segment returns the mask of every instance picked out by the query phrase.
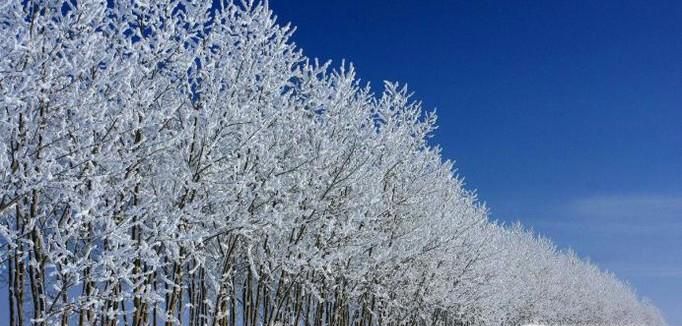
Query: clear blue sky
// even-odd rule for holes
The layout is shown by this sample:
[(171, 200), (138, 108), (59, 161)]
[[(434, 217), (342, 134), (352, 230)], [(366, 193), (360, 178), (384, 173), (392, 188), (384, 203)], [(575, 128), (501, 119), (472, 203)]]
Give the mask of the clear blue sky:
[(355, 64), (361, 77), (378, 87), (383, 79), (406, 82), (428, 108), (437, 108), (440, 120), (435, 140), (443, 146), (445, 158), (456, 160), (459, 171), (491, 209), (493, 218), (508, 221), (518, 220), (555, 240), (561, 247), (571, 247), (632, 284), (641, 295), (651, 298), (663, 311), (671, 326), (682, 326), (682, 1), (515, 1), (361, 0), (270, 0), (270, 5), (283, 22), (288, 21), (299, 27), (294, 39), (308, 56), (334, 60), (338, 65), (343, 57)]

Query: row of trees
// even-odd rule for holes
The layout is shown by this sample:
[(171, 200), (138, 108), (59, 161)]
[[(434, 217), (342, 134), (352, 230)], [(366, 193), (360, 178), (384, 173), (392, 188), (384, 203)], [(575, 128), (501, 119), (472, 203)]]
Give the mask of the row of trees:
[(7, 1), (0, 12), (0, 257), (7, 286), (7, 325), (305, 325), (517, 325), (530, 322), (619, 325), (664, 325), (656, 308), (640, 300), (627, 285), (570, 252), (558, 251), (552, 243), (517, 226), (502, 226), (489, 220), (486, 211), (428, 139), (435, 126), (435, 116), (423, 112), (404, 87), (388, 82), (378, 97), (359, 82), (351, 65), (334, 70), (304, 56), (289, 39), (294, 28), (278, 25), (266, 3), (185, 1)]

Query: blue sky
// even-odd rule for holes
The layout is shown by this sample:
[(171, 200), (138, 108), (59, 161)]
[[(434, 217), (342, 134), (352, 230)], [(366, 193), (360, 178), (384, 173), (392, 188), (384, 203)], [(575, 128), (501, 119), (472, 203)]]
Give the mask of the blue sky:
[(440, 120), (435, 139), (443, 148), (445, 157), (454, 161), (470, 188), (477, 189), (481, 199), (488, 202), (493, 218), (508, 221), (518, 220), (556, 241), (561, 247), (571, 247), (632, 284), (641, 295), (651, 298), (663, 311), (672, 326), (682, 326), (682, 1), (483, 1), (390, 0), (270, 0), (270, 5), (283, 23), (289, 21), (299, 27), (294, 39), (307, 55), (337, 62), (344, 58), (356, 64), (360, 77), (378, 87), (382, 80), (406, 82), (428, 109), (437, 108)]

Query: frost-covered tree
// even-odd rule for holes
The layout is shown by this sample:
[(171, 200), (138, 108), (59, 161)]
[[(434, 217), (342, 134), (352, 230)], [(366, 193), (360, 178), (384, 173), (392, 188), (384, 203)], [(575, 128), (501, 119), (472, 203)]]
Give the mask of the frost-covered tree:
[(336, 69), (305, 57), (290, 40), (293, 27), (278, 25), (267, 4), (253, 1), (5, 1), (0, 4), (0, 255), (7, 287), (7, 325), (312, 325), (514, 325), (527, 322), (621, 325), (664, 325), (660, 313), (649, 303), (640, 301), (624, 282), (518, 226), (508, 227), (489, 221), (487, 211), (428, 140), (435, 127), (435, 115), (424, 112), (403, 86), (387, 82), (378, 96), (359, 82), (353, 67), (343, 64)]

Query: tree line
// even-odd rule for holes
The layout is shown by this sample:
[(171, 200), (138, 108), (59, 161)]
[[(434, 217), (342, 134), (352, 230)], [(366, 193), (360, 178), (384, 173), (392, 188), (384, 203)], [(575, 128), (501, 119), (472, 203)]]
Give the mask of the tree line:
[(436, 127), (435, 114), (424, 111), (403, 85), (387, 82), (379, 95), (360, 82), (352, 65), (336, 67), (307, 58), (290, 40), (294, 27), (279, 24), (267, 4), (255, 1), (4, 1), (0, 5), (0, 249), (8, 325), (201, 325), (234, 326), (278, 325), (335, 326), (520, 325), (533, 322), (579, 325), (665, 325), (659, 311), (613, 275), (517, 225), (503, 225), (489, 219), (488, 212), (428, 138)]

